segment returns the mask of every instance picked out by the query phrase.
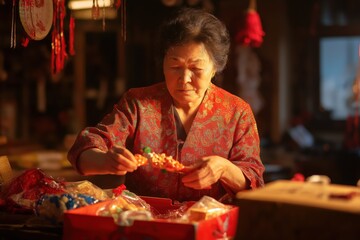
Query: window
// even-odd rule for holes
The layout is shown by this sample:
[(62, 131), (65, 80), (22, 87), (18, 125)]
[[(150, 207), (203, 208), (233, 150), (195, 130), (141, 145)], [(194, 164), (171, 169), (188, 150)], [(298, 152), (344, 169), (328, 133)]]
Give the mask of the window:
[(323, 108), (331, 113), (331, 120), (345, 120), (348, 116), (353, 114), (356, 106), (354, 101), (352, 89), (356, 75), (360, 73), (359, 51), (360, 41), (360, 36), (343, 36), (339, 37), (324, 37), (320, 38), (320, 50), (319, 54), (320, 58), (320, 103)]

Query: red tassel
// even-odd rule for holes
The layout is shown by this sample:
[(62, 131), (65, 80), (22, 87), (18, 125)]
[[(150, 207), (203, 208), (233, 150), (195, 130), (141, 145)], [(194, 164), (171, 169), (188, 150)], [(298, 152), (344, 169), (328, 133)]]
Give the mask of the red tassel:
[(56, 43), (57, 25), (57, 19), (58, 5), (58, 1), (54, 1), (54, 5), (53, 22), (52, 40), (51, 47), (52, 50), (51, 55), (51, 68), (53, 73), (57, 72), (56, 71), (56, 66), (55, 62), (56, 56)]
[(75, 55), (74, 42), (74, 35), (75, 23), (75, 19), (71, 16), (70, 15), (69, 30), (69, 54), (71, 55)]
[(24, 39), (23, 37), (21, 44), (23, 47), (27, 47), (29, 43), (30, 39), (29, 41), (29, 38), (25, 37)]
[(258, 14), (255, 10), (248, 10), (246, 14), (244, 24), (241, 28), (236, 35), (235, 39), (237, 43), (242, 45), (254, 47), (260, 47), (263, 41), (263, 37), (265, 34), (263, 31), (260, 18)]
[(52, 64), (51, 62), (52, 72), (55, 73), (55, 74), (59, 72), (63, 69), (66, 58), (67, 57), (65, 40), (64, 38), (63, 23), (65, 16), (65, 0), (55, 0), (53, 23), (52, 40)]
[(64, 6), (65, 0), (61, 0), (60, 20), (60, 36), (61, 45), (60, 47), (61, 51), (60, 56), (61, 66), (60, 70), (62, 70), (65, 62), (65, 60), (67, 56), (66, 50), (66, 46), (64, 34), (63, 28), (64, 29), (63, 23), (65, 16), (65, 4)]
[(54, 48), (55, 50), (54, 41), (54, 34), (52, 34), (52, 40), (51, 49), (52, 47), (51, 56), (51, 69), (53, 74), (55, 71), (55, 63), (54, 65), (55, 61), (55, 53)]
[(121, 0), (117, 0), (115, 4), (116, 9), (119, 9), (121, 5)]

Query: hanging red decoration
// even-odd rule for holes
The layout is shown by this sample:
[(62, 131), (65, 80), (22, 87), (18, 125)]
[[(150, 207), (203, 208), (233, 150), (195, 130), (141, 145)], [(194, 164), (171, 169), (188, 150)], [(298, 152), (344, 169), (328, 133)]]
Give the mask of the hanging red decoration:
[(250, 4), (248, 9), (245, 15), (244, 21), (242, 25), (236, 35), (235, 38), (236, 43), (242, 45), (254, 47), (260, 47), (263, 41), (263, 37), (265, 34), (263, 30), (260, 17), (257, 11), (256, 10), (256, 0), (250, 0)]
[(64, 40), (63, 22), (66, 14), (65, 5), (65, 0), (55, 0), (54, 12), (53, 16), (53, 20), (52, 43), (52, 49), (51, 62), (52, 72), (55, 74), (59, 72), (63, 69), (66, 57), (67, 57), (65, 39)]
[(116, 0), (115, 6), (117, 10), (118, 9), (119, 9), (121, 5), (121, 0)]
[(28, 37), (32, 40), (42, 40), (47, 36), (50, 31), (52, 26), (53, 12), (53, 0), (19, 0), (19, 15), (21, 24)]
[(98, 0), (93, 0), (92, 11), (92, 18), (95, 20), (99, 18), (100, 14), (100, 10), (98, 2)]
[(73, 16), (70, 16), (69, 27), (69, 54), (71, 55), (75, 55), (74, 42), (74, 36), (75, 24), (75, 20)]
[(27, 47), (29, 43), (29, 41), (30, 41), (28, 37), (24, 37), (26, 38), (23, 38), (21, 44), (23, 47)]
[(12, 16), (11, 29), (10, 46), (11, 48), (15, 48), (16, 46), (16, 24), (17, 26), (16, 21), (16, 0), (13, 0), (12, 3)]
[[(17, 42), (17, 9), (22, 26), (27, 36), (21, 39), (21, 45), (26, 48), (31, 40), (41, 40), (45, 38), (52, 28), (51, 57), (51, 67), (52, 73), (56, 74), (63, 69), (67, 55), (64, 31), (64, 19), (66, 15), (65, 0), (12, 0), (11, 32), (10, 39), (10, 48), (16, 48)], [(69, 28), (69, 48), (68, 50), (70, 55), (75, 55), (74, 44), (74, 37), (75, 19), (70, 15)]]

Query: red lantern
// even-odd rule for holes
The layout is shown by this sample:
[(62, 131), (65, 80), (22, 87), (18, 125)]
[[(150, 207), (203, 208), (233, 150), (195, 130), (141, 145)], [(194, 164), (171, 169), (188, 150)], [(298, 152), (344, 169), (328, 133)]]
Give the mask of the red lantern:
[(263, 30), (261, 22), (260, 17), (256, 10), (256, 0), (251, 0), (250, 3), (249, 7), (245, 15), (244, 21), (240, 29), (237, 33), (235, 39), (238, 44), (247, 46), (256, 47), (260, 47), (263, 41), (263, 37), (265, 34)]

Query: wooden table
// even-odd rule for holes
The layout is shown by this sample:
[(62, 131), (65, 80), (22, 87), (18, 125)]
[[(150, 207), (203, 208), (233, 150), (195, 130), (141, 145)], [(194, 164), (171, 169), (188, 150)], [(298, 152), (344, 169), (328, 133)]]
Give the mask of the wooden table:
[(47, 222), (34, 215), (18, 214), (13, 214), (2, 212), (0, 212), (0, 239), (5, 240), (13, 239), (40, 240), (53, 240), (62, 239), (62, 225), (51, 224), (50, 222)]

